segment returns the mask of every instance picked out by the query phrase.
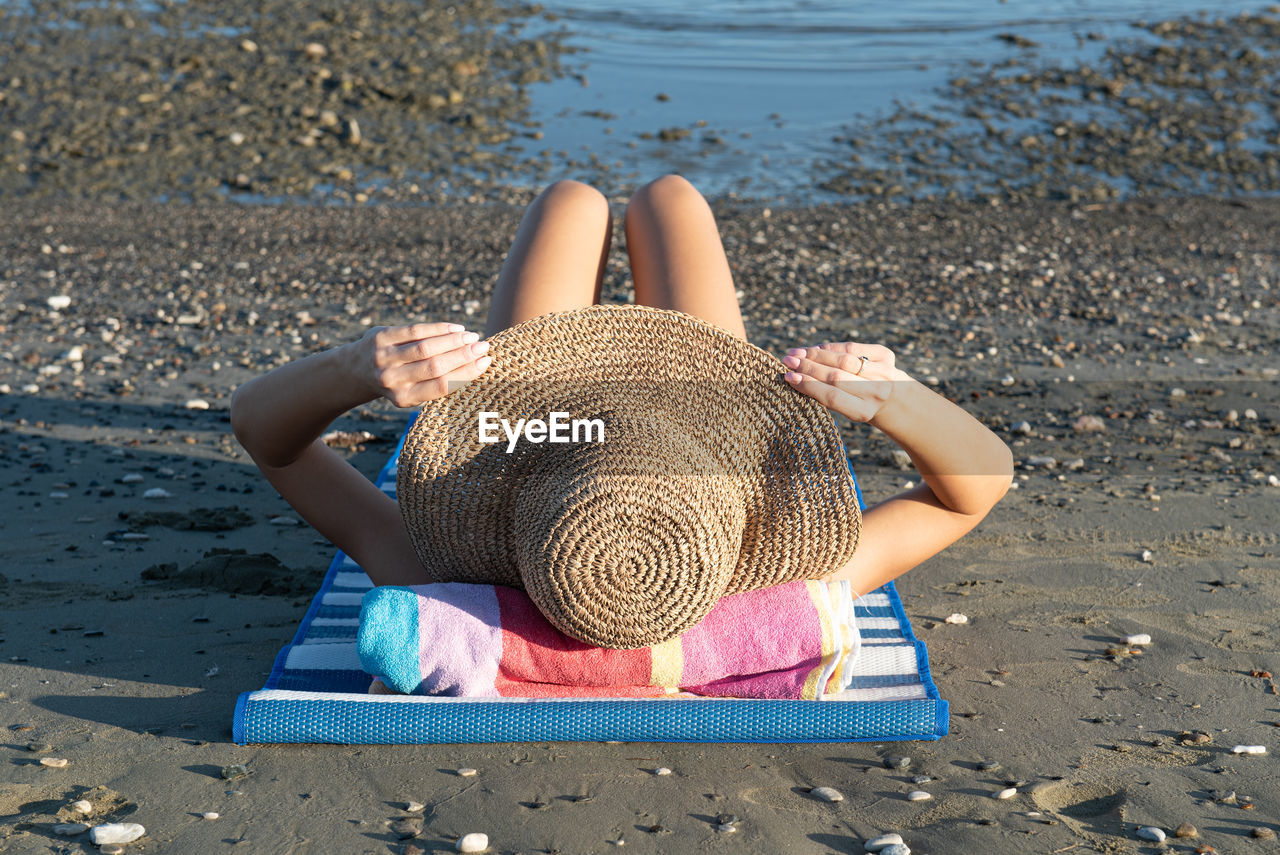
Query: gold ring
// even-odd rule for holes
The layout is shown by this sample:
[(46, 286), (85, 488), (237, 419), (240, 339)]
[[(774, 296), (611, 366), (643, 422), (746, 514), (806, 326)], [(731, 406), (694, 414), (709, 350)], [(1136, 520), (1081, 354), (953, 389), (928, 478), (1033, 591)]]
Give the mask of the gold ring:
[(860, 361), (859, 369), (855, 372), (855, 376), (859, 376), (870, 358), (864, 355), (858, 357)]

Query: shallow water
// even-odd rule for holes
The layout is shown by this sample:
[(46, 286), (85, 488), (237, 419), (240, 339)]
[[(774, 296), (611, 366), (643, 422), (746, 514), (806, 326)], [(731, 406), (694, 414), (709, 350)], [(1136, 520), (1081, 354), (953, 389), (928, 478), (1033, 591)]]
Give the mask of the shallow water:
[[(548, 1), (543, 6), (574, 34), (567, 43), (584, 50), (571, 58), (580, 74), (529, 88), (535, 116), (542, 124), (543, 140), (525, 145), (528, 151), (564, 152), (588, 175), (604, 163), (622, 185), (669, 171), (680, 171), (709, 193), (739, 192), (752, 196), (812, 194), (814, 161), (836, 151), (834, 139), (862, 120), (889, 113), (898, 102), (927, 108), (937, 103), (936, 88), (965, 69), (1016, 57), (1059, 63), (1091, 60), (1116, 37), (1151, 38), (1132, 24), (1200, 14), (1213, 17), (1263, 11), (1267, 4), (1194, 0), (1076, 0), (1054, 3), (1035, 0), (911, 0), (897, 3), (851, 3), (832, 0), (710, 0), (693, 4), (668, 0), (639, 5), (610, 0)], [(1031, 48), (1000, 37), (1008, 33), (1037, 44)], [(689, 135), (666, 141), (655, 137), (664, 128), (670, 137)]]

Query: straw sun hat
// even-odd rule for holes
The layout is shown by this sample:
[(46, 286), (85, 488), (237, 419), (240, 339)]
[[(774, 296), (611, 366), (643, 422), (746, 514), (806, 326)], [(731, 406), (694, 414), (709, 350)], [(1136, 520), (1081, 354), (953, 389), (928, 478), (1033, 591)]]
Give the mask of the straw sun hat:
[[(862, 522), (854, 486), (832, 415), (817, 401), (791, 388), (781, 377), (786, 367), (764, 351), (685, 313), (630, 305), (595, 306), (540, 316), (491, 336), (492, 364), (478, 379), (424, 406), (402, 446), (397, 484), (400, 507), (415, 550), (432, 581), (491, 583), (523, 588), (557, 629), (590, 645), (635, 649), (669, 640), (695, 624), (725, 595), (830, 574), (851, 558)], [(482, 413), (519, 427), (519, 419), (547, 421), (556, 412), (603, 427), (603, 442), (583, 428), (574, 442), (537, 441), (552, 434), (499, 432), (499, 441), (481, 442)]]

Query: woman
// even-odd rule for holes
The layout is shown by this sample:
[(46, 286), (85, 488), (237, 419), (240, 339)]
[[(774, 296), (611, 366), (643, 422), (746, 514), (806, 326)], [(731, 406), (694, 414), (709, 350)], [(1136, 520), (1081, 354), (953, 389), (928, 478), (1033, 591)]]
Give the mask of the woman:
[[(237, 437), (275, 488), (310, 524), (363, 567), (376, 585), (412, 585), (428, 581), (396, 504), (318, 439), (329, 424), (344, 412), (383, 396), (401, 408), (418, 406), (480, 376), (490, 365), (487, 341), (455, 324), (420, 323), (372, 329), (357, 341), (293, 362), (241, 386), (232, 397), (231, 421)], [(1011, 453), (1003, 442), (962, 409), (924, 387), (894, 365), (894, 354), (884, 346), (850, 342), (792, 348), (783, 359), (788, 384), (837, 413), (880, 429), (908, 453), (925, 482), (866, 510), (853, 558), (825, 579), (849, 579), (855, 591), (866, 593), (929, 558), (976, 526), (1008, 489), (1012, 475)], [(586, 184), (562, 180), (549, 187), (528, 207), (493, 293), (484, 337), (543, 314), (597, 304), (611, 241), (610, 207), (604, 196)], [(637, 304), (677, 310), (708, 322), (745, 341), (746, 336), (729, 267), (709, 205), (687, 180), (670, 174), (642, 187), (626, 206), (625, 229)]]

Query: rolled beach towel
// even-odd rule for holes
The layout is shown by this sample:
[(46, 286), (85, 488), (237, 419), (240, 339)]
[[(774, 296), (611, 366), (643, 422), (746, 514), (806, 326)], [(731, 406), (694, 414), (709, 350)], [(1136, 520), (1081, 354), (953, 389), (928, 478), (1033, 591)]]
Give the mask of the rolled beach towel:
[(673, 639), (654, 646), (624, 650), (592, 646), (559, 632), (542, 614), (524, 590), (499, 585), (449, 582), (407, 587), (377, 587), (364, 594), (356, 647), (362, 667), (392, 690), (408, 694), (474, 697), (655, 697), (680, 694), (773, 699), (820, 699), (847, 686), (860, 641), (853, 617), (853, 593), (848, 582), (801, 580), (723, 597), (700, 622)]

